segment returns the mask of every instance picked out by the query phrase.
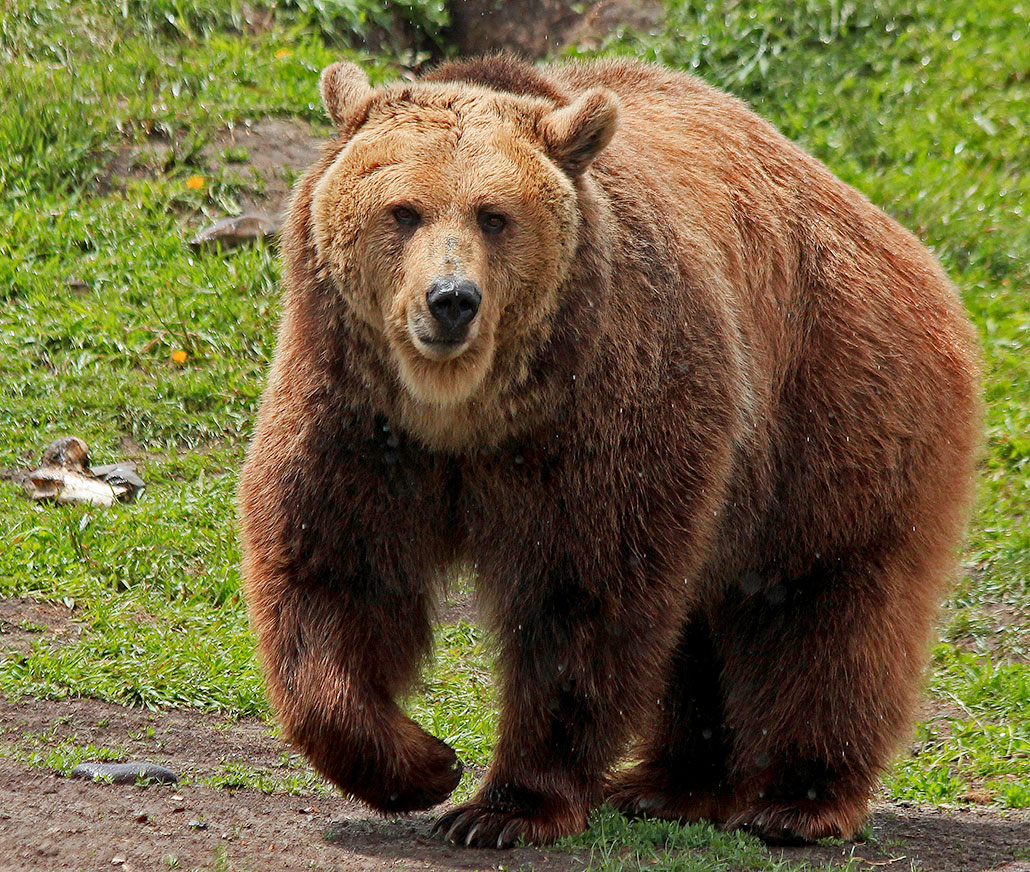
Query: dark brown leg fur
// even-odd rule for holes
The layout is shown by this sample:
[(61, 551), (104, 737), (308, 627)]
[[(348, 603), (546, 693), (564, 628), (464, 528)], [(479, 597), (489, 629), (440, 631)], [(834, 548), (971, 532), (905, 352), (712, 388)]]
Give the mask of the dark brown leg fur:
[(743, 827), (771, 841), (810, 841), (826, 837), (849, 838), (861, 827), (874, 783), (909, 726), (935, 610), (939, 567), (927, 567), (907, 554), (899, 541), (889, 558), (873, 550), (818, 564), (807, 576), (793, 580), (767, 579), (755, 588), (754, 578), (746, 582), (719, 610), (712, 637), (727, 640), (721, 652), (726, 721), (732, 736), (730, 814), (719, 822), (730, 828)]
[(298, 444), (259, 437), (252, 449), (241, 485), (247, 591), (270, 696), (287, 737), (306, 754), (316, 768), (343, 790), (385, 813), (429, 808), (445, 799), (458, 783), (462, 770), (452, 749), (406, 717), (394, 700), (410, 686), (431, 647), (432, 575), (442, 560), (431, 544), (435, 527), (427, 522), (446, 513), (439, 496), (445, 489), (445, 474), (420, 452), (412, 452), (377, 421), (359, 429), (344, 414), (333, 420), (327, 412), (323, 430), (282, 425), (283, 432), (309, 434)]
[(937, 567), (922, 567), (899, 550), (890, 560), (865, 554), (817, 566), (808, 576), (788, 581), (749, 574), (712, 613), (712, 631), (702, 617), (695, 618), (682, 634), (661, 720), (645, 747), (641, 763), (612, 779), (607, 802), (626, 814), (686, 821), (707, 819), (729, 828), (745, 828), (773, 843), (798, 843), (826, 837), (849, 838), (861, 827), (873, 785), (909, 725), (934, 611)]
[(724, 727), (722, 692), (719, 681), (721, 666), (712, 643), (708, 622), (699, 615), (684, 627), (675, 655), (657, 727), (642, 749), (640, 763), (614, 777), (608, 788), (607, 803), (630, 817), (644, 816), (691, 822), (702, 819), (719, 820), (725, 816), (729, 738)]
[(676, 620), (673, 607), (660, 617), (634, 603), (635, 612), (620, 607), (607, 588), (602, 595), (564, 560), (548, 573), (550, 578), (512, 585), (496, 631), (501, 645), (502, 716), (493, 763), (476, 797), (441, 819), (437, 827), (451, 843), (476, 846), (509, 847), (520, 838), (539, 845), (583, 830), (590, 809), (601, 799), (605, 773), (623, 749), (632, 723), (660, 691), (656, 677), (662, 674), (661, 659), (670, 653)]
[(318, 589), (292, 590), (266, 606), (252, 595), (254, 615), (266, 628), (260, 641), (269, 689), (286, 735), (306, 754), (315, 767), (343, 790), (382, 812), (402, 812), (428, 808), (446, 799), (460, 780), (462, 768), (451, 748), (423, 730), (401, 712), (393, 698), (399, 683), (408, 681), (420, 662), (420, 652), (410, 643), (416, 628), (428, 627), (423, 598), (388, 597), (390, 604), (381, 603), (375, 625), (368, 624), (368, 608), (354, 602), (343, 590)]

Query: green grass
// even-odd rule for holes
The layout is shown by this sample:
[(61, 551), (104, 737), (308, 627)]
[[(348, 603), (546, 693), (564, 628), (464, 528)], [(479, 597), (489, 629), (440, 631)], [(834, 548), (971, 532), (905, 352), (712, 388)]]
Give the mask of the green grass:
[[(571, 852), (587, 861), (587, 867), (594, 872), (632, 872), (636, 870), (660, 870), (664, 872), (791, 872), (813, 869), (811, 865), (772, 859), (769, 852), (758, 839), (740, 832), (724, 833), (707, 823), (682, 825), (661, 821), (630, 820), (604, 807), (593, 814), (587, 831), (578, 836), (561, 840), (555, 848)], [(863, 867), (865, 863), (857, 858), (831, 867), (849, 872)]]
[(0, 752), (28, 766), (56, 771), (65, 776), (69, 776), (74, 768), (81, 763), (102, 761), (119, 762), (125, 759), (126, 754), (123, 749), (89, 744), (79, 744), (70, 740), (63, 740), (55, 744), (50, 736), (25, 736), (19, 742), (0, 746)]
[[(219, 132), (275, 115), (323, 126), (317, 83), (319, 69), (342, 55), (358, 60), (380, 81), (439, 42), (447, 19), (441, 2), (394, 3), (388, 28), (383, 5), (369, 0), (297, 0), (280, 4), (226, 0), (40, 0), (11, 0), (0, 13), (0, 441), (0, 469), (28, 466), (51, 439), (73, 432), (89, 441), (95, 462), (114, 461), (135, 445), (149, 487), (138, 502), (109, 509), (36, 507), (0, 483), (0, 596), (73, 601), (82, 636), (56, 648), (39, 638), (27, 654), (0, 653), (0, 693), (57, 698), (86, 695), (127, 705), (193, 707), (234, 716), (268, 716), (240, 591), (233, 497), (237, 473), (274, 343), (279, 270), (273, 249), (244, 249), (227, 256), (192, 253), (185, 243), (199, 224), (237, 210), (268, 181), (245, 173), (246, 146), (215, 146)], [(954, 278), (984, 340), (987, 438), (978, 501), (960, 579), (945, 612), (928, 686), (935, 712), (918, 728), (913, 747), (885, 779), (889, 797), (919, 802), (963, 803), (976, 791), (999, 807), (1030, 807), (1030, 411), (1030, 79), (1030, 4), (1019, 2), (781, 0), (749, 3), (668, 1), (668, 22), (654, 35), (619, 34), (602, 47), (686, 68), (739, 95), (929, 243)], [(485, 640), (475, 627), (460, 623), (439, 629), (436, 664), (409, 706), (414, 716), (477, 768), (488, 762), (496, 721)], [(566, 844), (598, 868), (777, 868), (767, 852), (748, 839), (696, 828), (629, 822), (602, 810), (585, 836)], [(285, 776), (227, 766), (214, 780), (269, 790)], [(42, 742), (29, 748), (35, 762), (63, 770), (79, 751)], [(114, 160), (136, 145), (144, 155), (125, 183), (109, 177)], [(404, 30), (404, 44), (375, 36)], [(309, 789), (299, 774), (284, 789)], [(466, 796), (474, 780), (467, 775), (457, 795)]]
[(238, 761), (230, 761), (223, 763), (215, 774), (201, 779), (203, 783), (213, 787), (230, 790), (247, 789), (270, 794), (283, 794), (301, 796), (314, 795), (318, 796), (333, 795), (335, 790), (304, 765), (300, 757), (283, 753), (280, 765), (273, 769), (250, 766)]

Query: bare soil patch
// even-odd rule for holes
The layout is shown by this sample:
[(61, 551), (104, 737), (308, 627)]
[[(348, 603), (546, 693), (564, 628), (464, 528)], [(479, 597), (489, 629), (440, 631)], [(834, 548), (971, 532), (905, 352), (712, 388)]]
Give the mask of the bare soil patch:
[(38, 641), (42, 640), (49, 646), (67, 644), (75, 641), (81, 633), (81, 627), (72, 620), (72, 609), (61, 603), (53, 603), (18, 597), (0, 599), (0, 651), (26, 655)]
[[(304, 794), (212, 787), (203, 780), (222, 772), (228, 763), (264, 771), (272, 781), (305, 768), (259, 719), (228, 722), (215, 716), (187, 710), (153, 712), (123, 708), (91, 700), (0, 702), (0, 808), (0, 870), (101, 869), (141, 870), (166, 869), (175, 857), (178, 869), (289, 870), (428, 870), (527, 869), (551, 872), (588, 868), (589, 857), (529, 848), (506, 852), (455, 849), (431, 834), (434, 812), (390, 819), (377, 818), (360, 805), (319, 787)], [(872, 815), (868, 842), (775, 850), (776, 856), (822, 864), (862, 858), (871, 868), (919, 869), (931, 872), (1030, 871), (1027, 852), (1030, 847), (1030, 814), (992, 809), (948, 809), (879, 804)], [(152, 761), (172, 768), (184, 778), (177, 786), (94, 785), (22, 763), (13, 754), (27, 745), (40, 745), (55, 747), (67, 743), (122, 749), (127, 759)]]
[(965, 650), (979, 654), (986, 653), (997, 659), (1002, 658), (1021, 664), (1030, 663), (1030, 615), (1025, 610), (1006, 602), (985, 602), (980, 605), (980, 611), (983, 617), (984, 629), (973, 638), (967, 637), (956, 642)]
[(924, 872), (983, 872), (1003, 869), (1007, 872), (1030, 872), (1030, 854), (1030, 815), (1023, 811), (1004, 812), (985, 808), (962, 809), (882, 803), (874, 807), (868, 826), (870, 837), (867, 841), (828, 847), (818, 845), (783, 849), (779, 852), (784, 859), (809, 862), (815, 865), (836, 862), (844, 863), (851, 857), (861, 858), (870, 869), (917, 870)]
[(566, 0), (464, 0), (450, 4), (451, 24), (449, 36), (460, 54), (469, 55), (505, 51), (529, 58), (541, 58), (571, 45), (592, 48), (598, 47), (608, 35), (627, 27), (640, 31), (650, 31), (665, 17), (661, 0), (603, 0), (587, 3), (571, 3)]
[[(284, 207), (294, 179), (317, 159), (321, 144), (328, 140), (330, 131), (316, 129), (301, 119), (268, 117), (258, 121), (221, 129), (201, 152), (199, 160), (208, 176), (213, 177), (222, 172), (234, 177), (241, 189), (238, 199), (243, 212), (257, 210), (277, 219)], [(156, 177), (163, 173), (171, 152), (171, 146), (166, 137), (156, 134), (142, 143), (125, 145), (107, 166), (99, 182), (101, 192), (122, 187), (130, 181)]]
[(467, 851), (450, 847), (431, 834), (435, 812), (394, 819), (377, 818), (359, 804), (320, 789), (302, 794), (212, 787), (202, 781), (233, 763), (283, 776), (305, 764), (284, 758), (285, 747), (261, 720), (228, 721), (194, 711), (151, 712), (123, 708), (91, 700), (0, 702), (0, 748), (17, 749), (27, 740), (35, 747), (42, 736), (47, 747), (69, 742), (125, 750), (127, 759), (157, 762), (178, 772), (183, 779), (178, 785), (109, 785), (88, 783), (24, 764), (13, 757), (0, 757), (0, 870), (98, 869), (145, 870), (167, 869), (174, 857), (179, 869), (288, 870), (462, 870), (530, 867), (545, 872), (582, 868), (583, 862), (564, 854), (525, 848), (511, 852)]
[(454, 624), (460, 621), (468, 623), (477, 623), (478, 617), (478, 607), (472, 592), (451, 590), (443, 601), (437, 621), (441, 624)]
[(246, 149), (247, 157), (240, 170), (243, 174), (249, 173), (261, 181), (262, 189), (260, 193), (246, 193), (241, 196), (242, 210), (259, 209), (277, 218), (284, 207), (294, 179), (318, 159), (321, 147), (331, 137), (328, 130), (320, 131), (297, 119), (275, 118), (269, 117), (247, 125), (239, 125), (230, 130), (224, 130), (216, 137), (214, 145), (205, 150), (205, 157), (214, 164), (224, 150), (235, 146)]

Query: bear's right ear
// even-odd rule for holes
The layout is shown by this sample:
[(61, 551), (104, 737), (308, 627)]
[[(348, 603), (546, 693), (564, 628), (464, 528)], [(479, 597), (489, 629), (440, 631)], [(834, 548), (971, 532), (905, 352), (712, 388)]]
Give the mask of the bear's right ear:
[(323, 71), (320, 81), (320, 89), (323, 102), (332, 121), (339, 127), (343, 127), (352, 116), (357, 107), (363, 103), (372, 92), (367, 76), (363, 70), (353, 63), (341, 61), (331, 65)]

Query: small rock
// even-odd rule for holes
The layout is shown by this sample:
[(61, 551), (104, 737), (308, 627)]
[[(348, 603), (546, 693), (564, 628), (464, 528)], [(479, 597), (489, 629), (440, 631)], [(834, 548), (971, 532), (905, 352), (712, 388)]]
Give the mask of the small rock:
[(126, 862), (126, 858), (119, 856), (117, 856), (111, 859), (111, 865), (121, 866)]
[(95, 781), (108, 781), (112, 783), (135, 783), (139, 780), (160, 783), (178, 783), (177, 775), (171, 770), (156, 764), (143, 762), (113, 763), (87, 762), (76, 766), (71, 773), (72, 777)]
[(71, 469), (81, 470), (88, 465), (88, 447), (82, 439), (74, 436), (67, 436), (56, 439), (47, 446), (42, 455), (40, 462), (41, 467), (59, 466)]
[(188, 826), (192, 829), (198, 830), (202, 830), (207, 829), (208, 825), (206, 822), (201, 821), (197, 819), (193, 819), (188, 822)]
[(139, 491), (145, 488), (145, 484), (137, 472), (137, 464), (133, 461), (123, 461), (117, 463), (91, 467), (91, 471), (93, 475), (105, 481), (115, 489), (119, 498), (126, 501), (131, 501)]
[(149, 816), (145, 813), (138, 813), (133, 820), (137, 823), (147, 823), (149, 820)]

